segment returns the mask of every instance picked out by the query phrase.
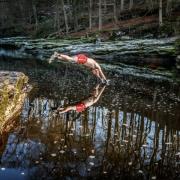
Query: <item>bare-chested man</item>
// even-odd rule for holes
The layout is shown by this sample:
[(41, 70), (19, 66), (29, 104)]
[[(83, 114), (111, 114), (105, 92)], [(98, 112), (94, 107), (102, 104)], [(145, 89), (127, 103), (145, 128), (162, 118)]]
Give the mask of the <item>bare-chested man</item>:
[(86, 55), (82, 54), (79, 54), (75, 56), (70, 57), (70, 56), (62, 54), (60, 54), (56, 52), (52, 55), (52, 56), (49, 61), (49, 63), (53, 63), (51, 62), (56, 58), (60, 59), (61, 60), (70, 62), (80, 64), (82, 64), (90, 69), (91, 69), (92, 73), (97, 77), (100, 78), (103, 83), (107, 83), (108, 82), (100, 66), (94, 59), (90, 58), (89, 59)]

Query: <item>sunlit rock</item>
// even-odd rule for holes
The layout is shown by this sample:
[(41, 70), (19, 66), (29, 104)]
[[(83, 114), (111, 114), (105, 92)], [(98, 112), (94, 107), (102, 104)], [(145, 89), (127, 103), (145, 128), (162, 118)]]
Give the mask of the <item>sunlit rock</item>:
[[(12, 125), (13, 124), (7, 125), (8, 123), (9, 122), (14, 119), (20, 114), (25, 98), (26, 97), (29, 90), (30, 90), (30, 86), (28, 86), (28, 77), (26, 76), (22, 73), (16, 72), (0, 71), (0, 131), (2, 134), (2, 131), (8, 131), (9, 127), (10, 129)], [(7, 126), (7, 130), (6, 128)]]

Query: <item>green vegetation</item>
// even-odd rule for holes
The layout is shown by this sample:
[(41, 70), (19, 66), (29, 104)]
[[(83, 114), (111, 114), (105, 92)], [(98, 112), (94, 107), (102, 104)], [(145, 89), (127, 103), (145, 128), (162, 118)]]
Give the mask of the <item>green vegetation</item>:
[(180, 38), (176, 40), (175, 45), (176, 54), (179, 55), (180, 53)]
[(0, 4), (0, 12), (2, 13), (0, 21), (1, 26), (0, 29), (0, 36), (23, 35), (27, 35), (36, 38), (42, 37), (61, 38), (65, 37), (69, 38), (86, 36), (88, 34), (95, 34), (100, 33), (100, 35), (107, 37), (111, 40), (115, 39), (113, 32), (115, 31), (120, 32), (123, 34), (137, 37), (151, 34), (156, 37), (159, 36), (174, 36), (179, 34), (180, 18), (178, 13), (179, 11), (179, 1), (171, 0), (153, 0), (149, 1), (135, 0), (131, 1), (119, 0), (105, 0), (101, 1), (89, 0), (54, 0), (50, 1), (30, 0), (17, 0), (17, 4), (12, 1), (4, 0)]

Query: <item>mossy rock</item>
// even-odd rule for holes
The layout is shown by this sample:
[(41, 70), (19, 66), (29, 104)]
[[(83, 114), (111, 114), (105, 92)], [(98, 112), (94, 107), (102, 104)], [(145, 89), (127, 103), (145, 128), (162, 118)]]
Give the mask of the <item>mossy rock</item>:
[(179, 53), (180, 55), (180, 38), (178, 38), (175, 42), (175, 48), (177, 56)]
[(24, 100), (27, 94), (28, 77), (26, 76), (22, 73), (16, 72), (0, 71), (0, 133), (2, 133), (5, 128), (5, 126), (8, 122), (9, 121), (14, 119), (20, 114), (22, 106), (23, 106)]

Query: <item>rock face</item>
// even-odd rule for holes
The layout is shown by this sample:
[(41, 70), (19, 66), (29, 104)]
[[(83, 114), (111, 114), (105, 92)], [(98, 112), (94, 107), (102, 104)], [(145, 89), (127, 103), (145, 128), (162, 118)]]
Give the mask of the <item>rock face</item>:
[(15, 119), (18, 116), (23, 105), (24, 100), (28, 91), (28, 85), (27, 87), (28, 77), (23, 74), (24, 73), (16, 72), (0, 71), (0, 133), (6, 129), (7, 127), (8, 122)]

